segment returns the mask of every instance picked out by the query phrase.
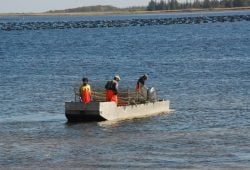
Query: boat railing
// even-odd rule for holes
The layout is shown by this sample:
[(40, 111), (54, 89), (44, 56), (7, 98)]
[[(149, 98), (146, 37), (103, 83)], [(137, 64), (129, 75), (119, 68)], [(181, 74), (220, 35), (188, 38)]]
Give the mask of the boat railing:
[[(150, 101), (148, 97), (147, 92), (146, 94), (141, 92), (136, 92), (135, 90), (131, 90), (129, 89), (127, 90), (119, 91), (118, 96), (118, 104), (116, 105), (120, 106), (133, 105), (139, 104), (146, 103)], [(105, 90), (97, 90), (99, 91), (92, 90), (91, 99), (92, 101), (101, 102), (105, 102), (106, 100), (106, 95)], [(79, 92), (75, 91), (75, 101), (80, 101), (80, 96)]]

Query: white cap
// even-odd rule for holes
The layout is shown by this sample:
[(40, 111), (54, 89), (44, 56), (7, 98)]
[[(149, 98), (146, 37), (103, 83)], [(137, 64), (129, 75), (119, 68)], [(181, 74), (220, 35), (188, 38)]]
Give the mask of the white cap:
[(120, 82), (121, 79), (119, 75), (115, 75), (114, 78), (118, 79)]

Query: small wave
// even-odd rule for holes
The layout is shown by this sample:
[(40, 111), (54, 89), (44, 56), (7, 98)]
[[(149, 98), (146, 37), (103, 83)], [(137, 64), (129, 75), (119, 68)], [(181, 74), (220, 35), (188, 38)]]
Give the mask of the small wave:
[(45, 122), (54, 121), (66, 121), (65, 117), (63, 116), (65, 115), (58, 114), (54, 115), (48, 114), (47, 115), (43, 114), (39, 114), (35, 116), (33, 115), (23, 115), (10, 117), (8, 118), (0, 119), (0, 122), (8, 123), (17, 122), (40, 122), (47, 121)]
[(250, 112), (250, 109), (246, 108), (218, 108), (202, 107), (198, 107), (196, 108), (175, 108), (176, 111), (241, 111)]

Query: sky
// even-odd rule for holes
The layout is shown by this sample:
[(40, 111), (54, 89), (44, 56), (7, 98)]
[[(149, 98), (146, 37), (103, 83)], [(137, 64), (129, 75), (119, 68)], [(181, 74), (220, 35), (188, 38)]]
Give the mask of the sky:
[(0, 13), (19, 13), (40, 12), (45, 12), (51, 10), (55, 10), (73, 8), (85, 6), (102, 5), (111, 5), (117, 7), (121, 7), (142, 6), (147, 6), (150, 0), (0, 0)]

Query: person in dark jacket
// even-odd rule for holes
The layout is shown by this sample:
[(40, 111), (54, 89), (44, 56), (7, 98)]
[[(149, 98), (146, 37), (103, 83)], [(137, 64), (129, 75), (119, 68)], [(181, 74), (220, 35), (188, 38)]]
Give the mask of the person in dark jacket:
[(106, 101), (108, 101), (113, 102), (111, 101), (118, 103), (118, 96), (117, 98), (118, 91), (119, 81), (121, 80), (119, 76), (117, 75), (115, 75), (113, 80), (107, 82), (105, 86), (106, 92)]
[(149, 75), (145, 74), (139, 78), (136, 85), (136, 92), (138, 92), (139, 93), (144, 87), (145, 89), (145, 82), (148, 78), (148, 76)]

